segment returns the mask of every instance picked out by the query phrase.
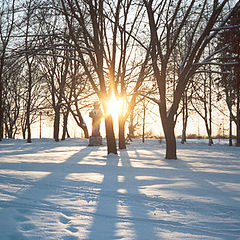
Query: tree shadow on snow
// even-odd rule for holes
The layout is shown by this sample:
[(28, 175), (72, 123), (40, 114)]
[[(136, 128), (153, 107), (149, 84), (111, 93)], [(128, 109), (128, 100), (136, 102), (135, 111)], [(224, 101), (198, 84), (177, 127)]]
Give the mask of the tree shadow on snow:
[(190, 233), (194, 235), (204, 237), (204, 239), (213, 238), (229, 239), (230, 240), (238, 239), (240, 233), (239, 220), (239, 206), (238, 208), (239, 202), (220, 188), (224, 181), (228, 182), (228, 179), (232, 177), (237, 179), (237, 176), (232, 176), (229, 174), (212, 171), (206, 167), (206, 171), (202, 171), (188, 164), (188, 162), (179, 158), (176, 160), (164, 160), (168, 165), (174, 169), (174, 176), (179, 178), (183, 182), (185, 181), (188, 185), (174, 190), (178, 194), (187, 194), (188, 198), (184, 199), (183, 203), (185, 202), (187, 213), (195, 216), (200, 216), (187, 226), (185, 224), (181, 227), (175, 229), (176, 232), (185, 233)]
[[(63, 214), (59, 221), (67, 224), (69, 220), (66, 222), (67, 218), (65, 216), (69, 214), (64, 205), (52, 203), (46, 199), (52, 195), (58, 195), (62, 185), (65, 187), (63, 194), (67, 194), (65, 192), (71, 184), (65, 179), (68, 174), (84, 172), (82, 166), (79, 162), (89, 155), (93, 150), (97, 150), (97, 147), (91, 148), (86, 146), (65, 161), (61, 163), (31, 163), (18, 163), (14, 164), (8, 163), (1, 164), (1, 169), (7, 171), (18, 170), (16, 171), (41, 172), (48, 174), (37, 180), (32, 179), (23, 180), (10, 177), (12, 182), (16, 187), (19, 183), (23, 185), (19, 190), (13, 193), (8, 192), (5, 190), (1, 190), (2, 194), (7, 194), (15, 198), (12, 200), (0, 200), (0, 216), (4, 216), (4, 211), (11, 211), (10, 218), (14, 218), (9, 222), (12, 224), (6, 224), (7, 233), (5, 233), (9, 239), (28, 239), (28, 235), (41, 238), (41, 235), (46, 227), (42, 224), (42, 229), (34, 225), (32, 218), (33, 214), (44, 212), (49, 212), (54, 216), (57, 212)], [(71, 239), (78, 239), (70, 233), (70, 235), (64, 237)], [(70, 232), (74, 233), (78, 230), (74, 228), (70, 228)], [(4, 229), (0, 225), (1, 235)], [(13, 225), (12, 222), (16, 222), (17, 226)], [(41, 219), (38, 219), (38, 223), (41, 223)], [(54, 217), (51, 222), (55, 221)]]
[(88, 238), (89, 240), (110, 239), (144, 239), (149, 239), (153, 240), (158, 239), (156, 236), (148, 214), (148, 207), (145, 203), (145, 196), (139, 192), (139, 188), (138, 181), (135, 177), (137, 173), (131, 165), (131, 162), (127, 152), (123, 150), (120, 153), (120, 157), (116, 156), (111, 156), (107, 158), (107, 162), (105, 168), (103, 181), (101, 185), (101, 191), (99, 195), (98, 203), (93, 222)]

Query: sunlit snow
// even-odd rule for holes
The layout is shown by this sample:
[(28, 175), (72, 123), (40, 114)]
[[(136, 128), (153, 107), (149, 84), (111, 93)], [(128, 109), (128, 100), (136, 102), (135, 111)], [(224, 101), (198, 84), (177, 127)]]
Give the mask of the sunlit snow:
[(118, 156), (113, 154), (107, 157), (106, 145), (95, 147), (88, 147), (88, 140), (78, 139), (69, 139), (65, 141), (55, 142), (50, 139), (34, 139), (32, 144), (28, 144), (23, 140), (3, 140), (0, 144), (0, 240), (35, 240), (40, 239), (65, 240), (84, 239), (89, 240), (134, 239), (145, 240), (194, 239), (214, 240), (227, 239), (231, 240), (240, 239), (240, 148), (227, 146), (227, 142), (217, 142), (209, 148), (207, 141), (199, 140), (190, 140), (184, 145), (178, 144), (178, 160), (164, 160), (165, 150), (165, 145), (156, 140), (148, 140), (143, 144), (139, 139), (127, 146), (127, 150), (120, 150)]

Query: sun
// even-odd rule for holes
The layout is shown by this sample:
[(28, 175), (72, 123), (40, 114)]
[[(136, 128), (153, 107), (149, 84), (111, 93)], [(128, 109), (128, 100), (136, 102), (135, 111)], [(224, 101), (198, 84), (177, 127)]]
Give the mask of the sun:
[(121, 111), (121, 109), (122, 105), (121, 100), (116, 98), (115, 95), (112, 95), (112, 96), (108, 102), (107, 105), (108, 110), (108, 114), (111, 114), (113, 118), (114, 117), (118, 117)]

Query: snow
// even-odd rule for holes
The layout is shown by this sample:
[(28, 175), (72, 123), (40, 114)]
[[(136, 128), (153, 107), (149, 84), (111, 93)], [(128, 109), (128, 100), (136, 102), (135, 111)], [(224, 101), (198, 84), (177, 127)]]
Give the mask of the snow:
[(211, 147), (207, 146), (207, 141), (190, 140), (184, 145), (178, 144), (178, 160), (164, 160), (165, 150), (165, 145), (156, 140), (147, 140), (144, 144), (137, 140), (127, 146), (128, 150), (121, 150), (118, 155), (106, 156), (106, 146), (92, 147), (87, 146), (87, 140), (79, 139), (70, 139), (56, 143), (50, 139), (34, 139), (32, 144), (28, 144), (23, 140), (3, 140), (0, 144), (0, 240), (43, 239), (61, 239), (65, 240), (84, 239), (90, 240), (131, 239), (149, 240), (160, 239), (205, 239), (227, 239), (232, 240), (240, 238), (240, 149), (236, 147), (230, 147), (224, 142), (218, 142)]

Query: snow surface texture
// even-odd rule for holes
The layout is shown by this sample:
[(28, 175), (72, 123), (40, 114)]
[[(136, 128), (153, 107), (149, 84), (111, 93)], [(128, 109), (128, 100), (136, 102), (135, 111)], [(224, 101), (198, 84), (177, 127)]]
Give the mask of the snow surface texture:
[(106, 146), (94, 147), (87, 147), (87, 140), (71, 139), (57, 143), (50, 139), (34, 140), (31, 145), (22, 140), (4, 140), (0, 144), (0, 240), (20, 240), (24, 239), (35, 240), (61, 239), (66, 240), (84, 239), (90, 240), (135, 239), (143, 240), (168, 239), (202, 239), (206, 240), (227, 239), (231, 240), (240, 239), (240, 148), (230, 147), (223, 143), (208, 147), (206, 142), (198, 141), (191, 141), (184, 145), (178, 144), (178, 160), (164, 160), (165, 146), (156, 140), (148, 140), (144, 144), (138, 141), (128, 145), (128, 150), (119, 151), (119, 156), (111, 155), (106, 158)]

